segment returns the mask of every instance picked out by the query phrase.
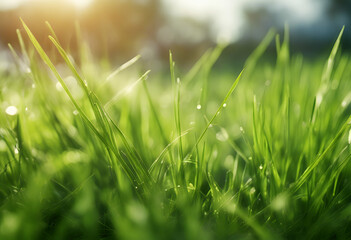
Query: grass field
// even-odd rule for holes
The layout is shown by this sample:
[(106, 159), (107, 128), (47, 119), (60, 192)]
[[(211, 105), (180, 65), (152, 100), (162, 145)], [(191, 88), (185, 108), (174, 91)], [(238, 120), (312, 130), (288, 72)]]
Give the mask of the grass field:
[[(289, 53), (288, 33), (280, 38), (272, 30), (247, 60), (243, 71), (219, 72), (211, 69), (225, 46), (219, 46), (206, 52), (187, 73), (181, 74), (170, 53), (170, 75), (145, 72), (138, 56), (116, 69), (106, 60), (100, 61), (92, 57), (83, 41), (77, 65), (62, 47), (50, 26), (51, 40), (64, 64), (53, 64), (24, 23), (24, 31), (18, 31), (21, 51), (16, 53), (10, 45), (14, 58), (14, 69), (0, 74), (0, 239), (290, 239), (351, 239), (351, 135), (349, 131), (351, 122), (351, 69), (349, 56), (343, 53), (339, 45), (343, 30), (332, 47), (330, 57), (305, 60), (301, 54)], [(269, 44), (276, 41), (276, 62), (266, 62), (264, 54)], [(31, 43), (24, 44), (27, 34)]]

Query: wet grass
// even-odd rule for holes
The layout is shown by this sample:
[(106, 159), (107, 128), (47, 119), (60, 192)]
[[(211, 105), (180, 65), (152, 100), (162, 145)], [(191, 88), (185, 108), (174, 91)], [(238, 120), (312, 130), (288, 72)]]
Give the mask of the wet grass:
[[(346, 239), (351, 237), (350, 225), (351, 209), (350, 160), (351, 72), (349, 57), (340, 50), (341, 31), (327, 59), (305, 60), (302, 55), (289, 53), (288, 33), (281, 40), (272, 30), (246, 61), (243, 71), (230, 73), (211, 70), (225, 46), (209, 49), (187, 74), (180, 74), (175, 60), (170, 52), (170, 75), (158, 77), (148, 70), (143, 71), (138, 56), (114, 70), (104, 61), (92, 58), (82, 40), (78, 65), (62, 47), (49, 23), (50, 39), (65, 64), (54, 64), (23, 22), (24, 30), (18, 32), (21, 51), (17, 52), (10, 46), (14, 59), (14, 70), (1, 74), (0, 108), (0, 239), (275, 239)], [(275, 37), (277, 59), (275, 64), (265, 61), (264, 52)], [(23, 33), (30, 38), (30, 44), (25, 44)]]

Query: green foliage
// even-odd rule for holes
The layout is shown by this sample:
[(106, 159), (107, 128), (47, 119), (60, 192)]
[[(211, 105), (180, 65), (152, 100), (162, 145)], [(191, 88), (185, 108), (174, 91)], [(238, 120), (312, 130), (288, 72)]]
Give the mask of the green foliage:
[[(350, 222), (351, 212), (350, 157), (351, 86), (348, 81), (351, 76), (349, 56), (339, 51), (342, 30), (326, 62), (317, 59), (312, 62), (289, 52), (288, 30), (283, 41), (272, 30), (245, 63), (244, 71), (235, 73), (236, 77), (212, 69), (225, 46), (208, 50), (182, 79), (170, 52), (170, 81), (155, 77), (149, 70), (142, 74), (136, 64), (140, 55), (114, 70), (106, 70), (104, 63), (92, 58), (86, 47), (82, 47), (80, 64), (75, 63), (69, 53), (62, 48), (52, 27), (47, 23), (51, 34), (49, 38), (62, 58), (64, 64), (54, 64), (24, 22), (24, 29), (30, 40), (28, 45), (18, 30), (21, 53), (17, 53), (9, 44), (17, 68), (8, 74), (1, 73), (0, 112), (0, 239), (252, 239), (346, 239), (351, 237)], [(275, 64), (265, 61), (264, 54), (275, 35), (277, 59)]]

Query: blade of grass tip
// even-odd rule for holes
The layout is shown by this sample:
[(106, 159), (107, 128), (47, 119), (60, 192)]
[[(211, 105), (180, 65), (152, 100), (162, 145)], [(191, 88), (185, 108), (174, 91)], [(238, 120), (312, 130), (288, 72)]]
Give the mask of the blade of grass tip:
[(320, 162), (324, 160), (327, 155), (333, 148), (336, 144), (338, 140), (342, 137), (345, 132), (350, 126), (351, 116), (347, 119), (347, 120), (343, 125), (336, 135), (332, 140), (324, 151), (308, 166), (304, 172), (294, 184), (290, 187), (290, 191), (294, 193), (295, 192), (306, 182), (308, 178), (311, 174), (314, 169), (318, 166)]
[(13, 47), (9, 42), (8, 44), (8, 48), (9, 48), (12, 55), (15, 61), (16, 65), (18, 68), (19, 69), (20, 69), (21, 63), (22, 62), (16, 51), (15, 51)]
[(27, 52), (23, 39), (22, 35), (19, 29), (16, 29), (16, 33), (20, 44), (22, 55), (27, 59), (25, 60), (29, 60), (29, 56), (28, 56)]
[(139, 83), (144, 81), (148, 76), (148, 75), (151, 71), (152, 70), (148, 70), (139, 78), (132, 84), (126, 87), (119, 92), (108, 101), (104, 106), (107, 109), (111, 107), (111, 105), (115, 103), (121, 97), (129, 92)]
[(138, 55), (134, 57), (125, 63), (120, 66), (109, 75), (108, 76), (104, 82), (102, 83), (104, 84), (109, 81), (119, 73), (124, 70), (128, 68), (138, 61), (141, 57), (141, 55)]
[(246, 68), (245, 74), (248, 79), (249, 77), (249, 75), (255, 67), (257, 62), (267, 49), (269, 45), (272, 41), (273, 40), (276, 33), (277, 32), (273, 29), (270, 29), (269, 31), (261, 42), (258, 46), (247, 59), (245, 63), (245, 70)]
[(343, 26), (340, 32), (336, 41), (335, 42), (329, 57), (326, 64), (325, 68), (323, 72), (322, 79), (322, 83), (329, 83), (331, 77), (331, 73), (333, 69), (335, 58), (337, 51), (338, 51), (341, 39), (342, 36), (345, 28), (345, 26)]
[(200, 58), (192, 67), (184, 77), (182, 83), (183, 81), (183, 86), (187, 86), (191, 81), (192, 80), (194, 79), (196, 75), (200, 70), (206, 62), (211, 54), (212, 50), (207, 50)]
[(56, 41), (60, 44), (59, 40), (56, 34), (51, 25), (48, 21), (45, 21), (45, 23), (49, 29), (50, 32), (53, 36)]
[(214, 64), (216, 63), (223, 51), (228, 45), (229, 44), (223, 43), (219, 44), (218, 44), (214, 50), (211, 53), (208, 59), (204, 64), (202, 73), (203, 73), (202, 79), (203, 79), (202, 83), (202, 87), (199, 104), (202, 106), (203, 106), (204, 111), (206, 108), (206, 104), (208, 83), (208, 79)]
[(235, 89), (244, 71), (245, 70), (242, 70), (239, 75), (234, 82), (231, 87), (224, 99), (219, 107), (216, 112), (208, 123), (207, 125), (201, 134), (198, 138), (196, 142), (192, 151), (193, 152), (196, 147), (200, 142), (204, 136), (214, 120), (219, 114), (223, 107), (224, 106)]

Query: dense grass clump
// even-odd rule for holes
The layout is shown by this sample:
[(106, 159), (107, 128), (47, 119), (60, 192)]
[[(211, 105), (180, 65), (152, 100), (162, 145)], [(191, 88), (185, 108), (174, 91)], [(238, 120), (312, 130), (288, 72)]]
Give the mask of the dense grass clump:
[(65, 64), (54, 65), (50, 59), (24, 23), (25, 32), (31, 43), (26, 44), (18, 30), (22, 51), (17, 54), (10, 45), (18, 70), (0, 73), (0, 207), (0, 239), (274, 239), (351, 239), (351, 170), (350, 166), (351, 72), (349, 57), (338, 50), (342, 33), (338, 37), (327, 60), (306, 61), (301, 55), (290, 55), (287, 33), (282, 42), (276, 37), (277, 63), (266, 62), (262, 56), (276, 34), (271, 31), (248, 59), (242, 72), (227, 73), (211, 71), (224, 46), (210, 50), (184, 75), (180, 75), (170, 53), (170, 76), (141, 73), (135, 63), (139, 57), (134, 58), (113, 72), (106, 60), (99, 62), (91, 57), (83, 42), (78, 66), (61, 46), (50, 25), (50, 39)]

